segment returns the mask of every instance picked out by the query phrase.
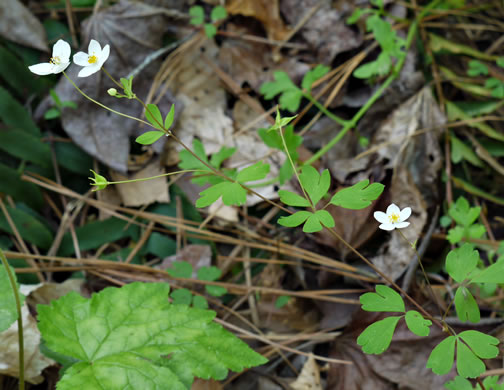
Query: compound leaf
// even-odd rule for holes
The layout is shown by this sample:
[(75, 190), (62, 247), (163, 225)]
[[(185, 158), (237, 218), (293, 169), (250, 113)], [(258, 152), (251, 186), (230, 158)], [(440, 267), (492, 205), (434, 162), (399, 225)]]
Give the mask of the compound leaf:
[(431, 368), (434, 373), (438, 375), (444, 375), (448, 373), (451, 369), (454, 361), (455, 345), (456, 340), (455, 336), (449, 336), (438, 344), (432, 351), (428, 359), (426, 367)]
[(165, 283), (140, 283), (136, 282), (119, 288), (107, 288), (87, 299), (73, 292), (47, 305), (37, 305), (39, 328), (48, 348), (55, 352), (72, 357), (80, 361), (67, 369), (58, 385), (58, 390), (81, 388), (84, 382), (87, 390), (101, 389), (118, 390), (129, 388), (141, 388), (147, 390), (162, 390), (169, 383), (171, 389), (182, 390), (189, 389), (194, 377), (221, 379), (227, 377), (228, 369), (240, 371), (244, 368), (266, 363), (266, 359), (254, 352), (243, 342), (214, 322), (215, 312), (193, 308), (183, 305), (173, 305), (168, 302), (169, 286)]
[(303, 197), (299, 195), (286, 190), (280, 190), (279, 189), (278, 194), (280, 197), (281, 202), (282, 202), (287, 205), (291, 206), (300, 207), (308, 207), (310, 206), (310, 202), (306, 199)]
[(489, 71), (487, 66), (479, 61), (477, 60), (472, 60), (468, 62), (469, 68), (467, 71), (467, 74), (472, 77), (475, 77), (481, 75), (488, 75)]
[[(8, 276), (7, 272), (4, 266), (0, 264), (0, 332), (7, 330), (18, 318), (16, 306), (15, 296), (12, 290), (10, 280)], [(21, 300), (21, 305), (23, 303), (25, 296), (19, 293)], [(13, 275), (15, 275), (15, 270), (11, 267), (10, 269)]]
[(430, 327), (433, 323), (429, 320), (425, 319), (419, 312), (413, 310), (409, 310), (411, 311), (406, 312), (405, 318), (406, 324), (410, 331), (415, 334), (423, 337), (428, 336), (430, 332)]
[(323, 229), (322, 225), (326, 227), (330, 228), (334, 227), (334, 220), (330, 214), (325, 210), (318, 210), (309, 217), (303, 227), (303, 232), (308, 233), (312, 233), (320, 231)]
[(213, 154), (210, 160), (210, 164), (216, 168), (219, 169), (221, 166), (222, 162), (229, 158), (236, 152), (236, 148), (234, 147), (227, 147), (223, 146), (219, 151), (219, 152)]
[(227, 17), (227, 13), (226, 8), (220, 5), (218, 5), (212, 9), (210, 17), (213, 22), (223, 19), (224, 19)]
[(477, 303), (472, 295), (466, 287), (462, 286), (457, 289), (454, 300), (455, 304), (456, 311), (459, 319), (463, 322), (469, 321), (473, 323), (478, 323), (480, 320), (480, 311)]
[(361, 346), (364, 353), (369, 354), (381, 354), (389, 347), (397, 324), (401, 316), (392, 316), (376, 322), (367, 327), (359, 336), (357, 339), (357, 344)]
[(242, 183), (254, 181), (261, 180), (265, 178), (269, 172), (270, 167), (269, 164), (260, 161), (250, 166), (245, 168), (239, 172), (235, 180)]
[(179, 304), (190, 305), (190, 304), (192, 300), (192, 295), (191, 291), (185, 288), (181, 288), (174, 291), (170, 294), (170, 296), (173, 300), (173, 304)]
[(302, 166), (302, 171), (299, 178), (303, 187), (307, 193), (315, 207), (322, 197), (326, 195), (329, 188), (331, 180), (330, 175), (328, 169), (324, 169), (321, 176), (315, 168), (309, 165)]
[[(197, 275), (199, 280), (210, 281), (215, 281), (219, 279), (222, 273), (220, 269), (214, 266), (209, 267), (205, 266), (199, 269)], [(218, 297), (223, 295), (227, 293), (227, 289), (220, 286), (216, 286), (206, 285), (205, 289), (210, 295)]]
[(279, 100), (281, 108), (294, 112), (298, 110), (302, 97), (302, 92), (291, 80), (287, 73), (282, 71), (277, 71), (273, 73), (274, 81), (264, 83), (260, 89), (260, 93), (263, 94), (266, 100), (270, 100), (279, 94), (281, 95)]
[(478, 251), (474, 250), (473, 245), (466, 243), (461, 247), (450, 251), (446, 258), (446, 269), (448, 273), (453, 279), (459, 283), (462, 283), (476, 267), (480, 258)]
[(367, 207), (380, 196), (384, 189), (384, 185), (380, 183), (373, 183), (369, 185), (369, 180), (366, 179), (361, 181), (350, 187), (338, 191), (332, 198), (330, 202), (331, 204), (348, 209), (359, 210)]
[(192, 6), (189, 10), (189, 14), (191, 17), (189, 23), (193, 25), (199, 25), (203, 24), (204, 20), (204, 10), (202, 6)]
[(444, 385), (446, 389), (451, 390), (474, 390), (472, 384), (466, 379), (459, 376), (456, 376), (454, 379), (448, 382)]
[(469, 202), (463, 197), (459, 197), (455, 203), (453, 203), (449, 209), (448, 214), (459, 224), (466, 227), (471, 225), (479, 217), (481, 209), (480, 207), (470, 207)]
[(371, 292), (360, 295), (360, 301), (362, 306), (362, 310), (380, 312), (405, 312), (405, 307), (404, 302), (401, 296), (396, 291), (389, 287), (384, 285), (375, 285), (376, 293)]

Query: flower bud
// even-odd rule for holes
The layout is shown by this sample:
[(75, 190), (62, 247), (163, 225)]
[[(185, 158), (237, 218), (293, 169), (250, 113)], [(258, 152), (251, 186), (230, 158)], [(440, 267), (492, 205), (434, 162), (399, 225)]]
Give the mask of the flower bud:
[(117, 92), (118, 91), (114, 88), (111, 88), (107, 90), (108, 94), (111, 96), (116, 96)]

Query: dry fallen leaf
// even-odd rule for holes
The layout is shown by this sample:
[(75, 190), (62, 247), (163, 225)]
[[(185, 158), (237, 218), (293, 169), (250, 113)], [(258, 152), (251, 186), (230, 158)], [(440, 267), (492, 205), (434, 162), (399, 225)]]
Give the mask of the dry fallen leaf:
[[(89, 39), (95, 39), (103, 46), (107, 44), (111, 45), (111, 54), (104, 66), (114, 78), (125, 77), (145, 60), (148, 55), (161, 47), (163, 35), (170, 21), (162, 10), (139, 2), (124, 1), (93, 14), (83, 25), (83, 43), (80, 50), (87, 51)], [(149, 129), (135, 121), (113, 114), (84, 98), (65, 78), (61, 78), (56, 90), (62, 101), (69, 100), (77, 103), (78, 108), (74, 110), (68, 109), (63, 112), (62, 121), (64, 129), (79, 146), (108, 166), (120, 172), (126, 173), (130, 144), (129, 137), (138, 135)], [(68, 75), (88, 95), (115, 110), (136, 117), (143, 116), (143, 108), (138, 102), (126, 99), (117, 99), (107, 95), (107, 89), (116, 86), (101, 72), (86, 78), (77, 78), (80, 66), (69, 66)], [(151, 65), (133, 80), (133, 90), (142, 100), (146, 97), (156, 68)], [(158, 105), (162, 113), (167, 114), (174, 100), (167, 93), (161, 100)], [(163, 141), (159, 141), (152, 146), (158, 152), (162, 151)]]
[(175, 261), (183, 261), (187, 262), (191, 264), (193, 268), (193, 273), (191, 277), (197, 280), (197, 271), (202, 267), (207, 267), (211, 265), (211, 260), (212, 254), (211, 247), (207, 245), (194, 244), (190, 244), (186, 246), (175, 255), (169, 256), (165, 258), (159, 266), (156, 266), (156, 268), (163, 269), (170, 268)]
[(294, 390), (323, 390), (320, 379), (320, 370), (314, 358), (313, 354), (311, 354), (305, 363), (301, 372), (295, 381), (290, 384), (290, 387)]
[[(170, 200), (167, 181), (167, 177), (159, 177), (159, 178), (143, 181), (122, 184), (115, 186), (125, 206), (139, 206), (148, 205), (155, 202), (164, 202), (168, 203)], [(110, 173), (112, 181), (117, 181), (141, 179), (157, 176), (165, 173), (157, 158), (141, 170), (132, 174), (127, 177), (117, 172), (111, 171)]]
[(2, 0), (0, 3), (0, 35), (6, 39), (17, 43), (21, 45), (31, 47), (39, 50), (48, 52), (49, 50), (46, 40), (46, 35), (45, 30), (39, 19), (34, 16), (19, 0)]
[(198, 378), (196, 378), (191, 387), (191, 390), (222, 390), (222, 386), (220, 382), (212, 380), (205, 380)]

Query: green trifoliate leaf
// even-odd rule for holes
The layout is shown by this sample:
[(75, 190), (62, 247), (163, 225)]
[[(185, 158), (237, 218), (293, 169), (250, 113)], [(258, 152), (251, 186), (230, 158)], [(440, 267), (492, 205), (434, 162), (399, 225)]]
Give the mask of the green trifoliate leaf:
[(465, 344), (458, 340), (457, 343), (457, 371), (459, 375), (465, 378), (476, 378), (485, 371), (485, 365)]
[[(291, 121), (297, 117), (297, 115), (290, 117), (282, 117), (277, 106), (275, 122), (276, 123), (266, 130), (269, 132), (276, 130), (280, 130), (284, 127), (288, 125)], [(283, 147), (283, 142), (282, 145)]]
[(170, 295), (170, 296), (173, 300), (173, 304), (179, 304), (190, 305), (192, 300), (192, 295), (191, 291), (185, 288), (181, 288), (181, 289), (174, 290)]
[(476, 301), (470, 292), (466, 287), (462, 286), (457, 289), (454, 300), (456, 311), (459, 319), (463, 322), (469, 321), (473, 323), (478, 323), (480, 320), (480, 311), (478, 305)]
[(381, 354), (389, 347), (397, 324), (401, 316), (392, 316), (376, 322), (367, 327), (360, 335), (357, 339), (357, 344), (361, 346), (364, 353), (369, 354)]
[(171, 108), (165, 119), (164, 124), (165, 129), (169, 129), (173, 123), (175, 112), (175, 106), (176, 105), (172, 104)]
[(281, 108), (294, 112), (298, 110), (302, 97), (302, 92), (291, 80), (286, 72), (281, 71), (277, 71), (273, 73), (274, 81), (264, 83), (260, 89), (260, 93), (263, 94), (266, 100), (270, 100), (280, 94), (279, 104)]
[(476, 267), (480, 258), (477, 250), (475, 250), (471, 244), (465, 243), (462, 247), (450, 251), (446, 258), (446, 269), (448, 273), (453, 279), (459, 283), (462, 283)]
[(89, 170), (93, 173), (94, 177), (88, 177), (91, 181), (91, 185), (95, 186), (96, 187), (92, 190), (95, 191), (102, 190), (106, 188), (108, 184), (108, 180), (103, 176), (98, 174), (94, 171), (91, 169)]
[(303, 187), (307, 193), (315, 207), (325, 194), (326, 195), (330, 186), (331, 180), (330, 175), (328, 169), (324, 169), (321, 176), (315, 168), (309, 165), (302, 166), (302, 171), (299, 178)]
[[(193, 154), (186, 150), (180, 151), (179, 156), (180, 160), (179, 167), (186, 170), (202, 170), (207, 172), (199, 172), (195, 173), (195, 177), (191, 181), (199, 185), (204, 185), (208, 183), (214, 184), (223, 180), (215, 176), (210, 168), (209, 168), (202, 162), (212, 165), (214, 164), (208, 160), (204, 146), (197, 138), (193, 139), (192, 150), (196, 156), (198, 156), (200, 160), (197, 159)], [(217, 155), (221, 153), (223, 149), (217, 153)], [(220, 166), (213, 166), (220, 169)]]
[(497, 346), (500, 340), (494, 337), (475, 330), (469, 330), (460, 333), (459, 336), (472, 350), (479, 358), (488, 359), (497, 357), (499, 353), (499, 350)]
[(199, 25), (203, 24), (204, 20), (204, 11), (203, 7), (199, 6), (192, 6), (189, 10), (189, 14), (191, 17), (189, 23), (193, 25)]
[(210, 17), (213, 22), (223, 19), (225, 19), (227, 16), (227, 12), (225, 7), (218, 5), (212, 9)]
[(322, 230), (324, 226), (328, 228), (331, 228), (335, 226), (334, 220), (330, 214), (325, 210), (318, 210), (307, 219), (303, 228), (303, 232), (308, 233), (312, 233), (317, 232)]
[(261, 180), (265, 178), (269, 172), (270, 165), (260, 161), (256, 163), (239, 171), (237, 176), (236, 181), (243, 183)]
[(162, 137), (165, 133), (161, 131), (149, 131), (145, 133), (136, 138), (136, 142), (140, 144), (146, 145), (150, 145), (154, 143)]
[(80, 361), (67, 369), (58, 385), (58, 390), (73, 390), (85, 384), (86, 390), (122, 390), (128, 388), (135, 388), (147, 390), (163, 390), (169, 384), (170, 389), (181, 390), (189, 389), (194, 377), (222, 379), (228, 375), (228, 369), (240, 371), (244, 368), (266, 363), (266, 359), (254, 352), (243, 342), (214, 322), (215, 312), (191, 308), (185, 305), (173, 305), (168, 302), (169, 286), (165, 283), (148, 284), (133, 283), (119, 288), (107, 288), (87, 299), (73, 292), (47, 305), (38, 305), (39, 328), (48, 348), (55, 352), (69, 356)]
[(480, 214), (481, 208), (479, 207), (470, 207), (469, 202), (463, 197), (459, 197), (455, 203), (450, 206), (448, 214), (454, 219), (457, 224), (464, 226), (469, 226), (474, 223)]
[(148, 121), (156, 128), (162, 131), (163, 131), (163, 121), (161, 113), (157, 105), (153, 104), (147, 104), (147, 108), (145, 111), (145, 116)]
[[(208, 267), (204, 266), (199, 269), (197, 273), (198, 279), (206, 281), (215, 281), (219, 279), (222, 273), (220, 269), (214, 266)], [(206, 285), (205, 288), (208, 294), (218, 297), (223, 295), (227, 293), (227, 289), (220, 286), (216, 286)]]
[(304, 223), (312, 214), (311, 212), (305, 211), (299, 211), (292, 215), (286, 217), (282, 217), (278, 220), (278, 224), (282, 226), (289, 227), (296, 227)]
[(449, 336), (438, 344), (433, 350), (430, 355), (426, 367), (431, 368), (434, 373), (438, 375), (444, 375), (448, 373), (451, 369), (454, 361), (455, 345), (456, 340), (455, 336)]
[(310, 207), (310, 202), (306, 199), (303, 197), (299, 195), (286, 190), (280, 190), (279, 189), (278, 194), (280, 197), (281, 202), (282, 202), (287, 205), (297, 207)]
[(316, 81), (320, 79), (328, 73), (330, 69), (329, 67), (319, 64), (314, 68), (307, 72), (304, 77), (301, 84), (302, 88), (303, 89), (310, 93), (311, 91), (312, 84)]
[[(284, 138), (287, 146), (288, 152), (293, 160), (294, 161), (298, 160), (298, 156), (297, 148), (301, 145), (304, 138), (294, 133), (294, 127), (289, 125), (284, 128)], [(274, 131), (268, 131), (268, 129), (259, 129), (258, 131), (259, 135), (265, 144), (268, 146), (285, 152), (285, 149), (281, 137), (279, 133)]]
[[(17, 313), (15, 297), (7, 272), (4, 266), (0, 263), (0, 332), (2, 332), (9, 328), (18, 318), (18, 313)], [(25, 298), (23, 294), (19, 293), (22, 305)], [(15, 270), (11, 267), (10, 269), (13, 275), (15, 275)], [(19, 286), (18, 289), (19, 292)]]
[(213, 24), (207, 23), (203, 25), (205, 26), (204, 27), (205, 35), (209, 38), (213, 38), (217, 33), (217, 28)]
[(380, 183), (373, 183), (369, 185), (369, 180), (365, 180), (361, 181), (352, 186), (339, 191), (331, 199), (330, 203), (334, 205), (349, 209), (359, 210), (367, 207), (380, 196), (384, 189), (384, 185)]
[(491, 265), (484, 270), (470, 278), (472, 283), (496, 283), (500, 284), (504, 283), (504, 261), (502, 260), (496, 263)]
[(484, 64), (477, 60), (472, 60), (468, 62), (469, 67), (467, 73), (469, 76), (474, 77), (481, 75), (488, 75), (489, 71), (488, 72), (488, 67)]
[(485, 88), (490, 89), (491, 91), (491, 96), (500, 99), (504, 98), (504, 84), (501, 80), (492, 77), (492, 78), (487, 79), (485, 83)]
[(362, 306), (362, 310), (380, 312), (405, 312), (405, 307), (404, 302), (401, 296), (396, 291), (389, 287), (384, 285), (375, 285), (376, 293), (369, 292), (360, 296), (360, 301)]
[(166, 270), (170, 276), (180, 278), (190, 278), (193, 272), (193, 268), (191, 264), (189, 262), (185, 261), (174, 261), (171, 268), (167, 268)]
[(405, 318), (406, 324), (410, 331), (415, 334), (423, 337), (428, 336), (430, 332), (430, 327), (433, 323), (429, 320), (425, 319), (419, 312), (412, 310), (406, 312)]

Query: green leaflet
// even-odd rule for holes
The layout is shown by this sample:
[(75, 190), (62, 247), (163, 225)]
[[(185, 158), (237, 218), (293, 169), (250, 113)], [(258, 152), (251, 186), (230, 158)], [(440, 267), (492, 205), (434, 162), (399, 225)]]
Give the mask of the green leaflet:
[(367, 311), (384, 312), (405, 312), (405, 307), (404, 302), (401, 296), (396, 291), (389, 287), (384, 285), (375, 285), (376, 293), (369, 292), (360, 296), (360, 300), (363, 310)]
[(162, 131), (149, 131), (145, 133), (144, 133), (138, 137), (137, 137), (135, 141), (140, 144), (146, 145), (150, 145), (154, 143), (160, 139), (165, 133)]
[(291, 80), (286, 72), (280, 71), (273, 72), (274, 81), (264, 83), (260, 89), (260, 93), (263, 94), (266, 100), (270, 100), (280, 94), (279, 104), (281, 108), (294, 112), (298, 110), (302, 97), (302, 90), (297, 87)]
[(462, 286), (457, 289), (454, 300), (456, 311), (459, 319), (463, 322), (469, 321), (473, 323), (478, 323), (480, 320), (480, 311), (478, 305), (476, 301), (470, 292), (466, 287)]
[(278, 220), (278, 224), (288, 227), (295, 227), (305, 223), (302, 230), (306, 233), (312, 233), (317, 232), (323, 229), (323, 226), (330, 228), (334, 227), (334, 220), (330, 214), (325, 210), (319, 210), (314, 213), (307, 211), (299, 211), (292, 215), (286, 217), (282, 217)]
[(315, 168), (309, 165), (302, 166), (302, 171), (299, 178), (303, 187), (310, 198), (314, 206), (326, 195), (329, 189), (331, 181), (330, 175), (328, 169), (323, 170), (321, 176)]
[(360, 335), (357, 339), (357, 344), (361, 346), (364, 353), (369, 354), (381, 354), (389, 347), (394, 332), (398, 322), (401, 317), (399, 316), (392, 316), (376, 322), (367, 327)]
[(432, 351), (427, 362), (426, 368), (431, 368), (434, 373), (438, 375), (444, 375), (448, 373), (451, 369), (453, 365), (454, 360), (455, 344), (456, 339), (455, 336), (449, 336), (438, 344)]
[(189, 389), (194, 377), (221, 379), (226, 377), (229, 369), (237, 371), (265, 363), (266, 359), (254, 352), (243, 342), (214, 322), (215, 312), (191, 308), (185, 305), (173, 305), (168, 302), (169, 286), (165, 283), (140, 283), (136, 282), (119, 288), (107, 288), (87, 299), (75, 293), (71, 293), (47, 305), (38, 305), (39, 329), (48, 348), (55, 352), (75, 358), (80, 361), (67, 369), (58, 385), (58, 390), (82, 388), (82, 383), (86, 383), (86, 390), (135, 388), (149, 390), (162, 390), (169, 383), (171, 389)]
[(384, 185), (380, 183), (373, 183), (369, 185), (369, 180), (366, 179), (359, 182), (352, 186), (339, 191), (331, 199), (330, 203), (334, 205), (349, 209), (359, 210), (367, 207), (380, 196), (384, 189)]
[(472, 245), (468, 243), (466, 243), (461, 247), (450, 251), (446, 258), (446, 269), (448, 273), (453, 279), (459, 283), (462, 283), (475, 270), (480, 258), (478, 251), (474, 249)]
[(432, 324), (431, 320), (424, 319), (422, 315), (418, 312), (413, 310), (409, 310), (411, 311), (406, 312), (405, 319), (406, 324), (410, 331), (415, 334), (423, 337), (428, 336), (430, 332), (430, 328), (429, 328)]
[[(12, 290), (11, 284), (6, 270), (4, 266), (0, 263), (0, 333), (6, 330), (17, 320), (18, 316), (16, 305), (15, 296)], [(21, 301), (22, 306), (25, 298), (23, 294), (19, 293)], [(14, 268), (10, 267), (12, 274), (15, 275)], [(19, 292), (19, 285), (18, 290)]]

